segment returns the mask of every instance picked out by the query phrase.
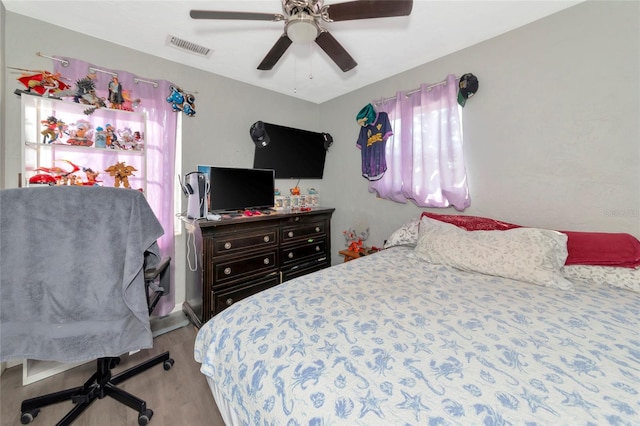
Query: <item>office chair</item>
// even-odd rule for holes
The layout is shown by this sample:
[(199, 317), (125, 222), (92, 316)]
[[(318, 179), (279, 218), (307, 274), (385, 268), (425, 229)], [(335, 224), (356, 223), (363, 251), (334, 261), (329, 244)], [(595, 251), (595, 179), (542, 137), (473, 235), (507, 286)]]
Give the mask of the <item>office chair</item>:
[(161, 259), (156, 241), (164, 232), (141, 192), (128, 189), (89, 187), (50, 187), (0, 190), (0, 262), (2, 273), (0, 277), (0, 340), (0, 360), (17, 359), (51, 360), (62, 362), (75, 362), (96, 359), (96, 371), (83, 385), (26, 400), (21, 404), (21, 422), (26, 425), (36, 418), (43, 407), (64, 401), (72, 401), (74, 406), (57, 425), (69, 425), (96, 400), (109, 396), (137, 411), (139, 425), (147, 425), (154, 414), (145, 401), (119, 388), (119, 384), (159, 364), (166, 370), (170, 370), (175, 361), (165, 352), (114, 376), (111, 371), (120, 363), (120, 355), (153, 346), (149, 318), (159, 299), (170, 290), (170, 257)]

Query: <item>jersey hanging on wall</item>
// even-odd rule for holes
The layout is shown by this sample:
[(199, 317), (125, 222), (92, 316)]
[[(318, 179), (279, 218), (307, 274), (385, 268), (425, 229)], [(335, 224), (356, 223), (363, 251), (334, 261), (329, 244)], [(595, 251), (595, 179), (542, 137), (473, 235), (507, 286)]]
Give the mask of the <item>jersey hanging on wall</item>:
[(387, 168), (385, 157), (385, 150), (386, 140), (393, 134), (390, 122), (386, 112), (378, 112), (370, 124), (363, 122), (357, 142), (357, 147), (361, 150), (362, 166), (362, 176), (371, 181), (379, 180), (384, 174)]

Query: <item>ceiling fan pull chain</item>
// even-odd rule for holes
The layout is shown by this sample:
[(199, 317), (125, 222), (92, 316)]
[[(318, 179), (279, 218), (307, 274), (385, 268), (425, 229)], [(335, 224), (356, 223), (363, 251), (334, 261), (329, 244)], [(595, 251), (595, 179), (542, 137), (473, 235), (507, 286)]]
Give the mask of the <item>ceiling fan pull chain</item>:
[(311, 44), (308, 45), (309, 53), (309, 59), (310, 57), (309, 64), (309, 69), (310, 67), (309, 74), (309, 80), (312, 80), (313, 78), (313, 45)]
[(297, 55), (293, 55), (294, 57), (294, 89), (293, 91), (295, 95), (297, 92)]

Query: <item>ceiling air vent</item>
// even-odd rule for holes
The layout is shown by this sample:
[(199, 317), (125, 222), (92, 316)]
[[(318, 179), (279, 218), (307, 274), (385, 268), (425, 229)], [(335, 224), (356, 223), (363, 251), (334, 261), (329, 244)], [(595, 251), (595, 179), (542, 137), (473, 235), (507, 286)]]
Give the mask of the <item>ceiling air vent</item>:
[(168, 45), (179, 49), (185, 51), (206, 57), (211, 56), (212, 50), (206, 47), (197, 44), (192, 42), (187, 41), (172, 35), (168, 35), (167, 40)]

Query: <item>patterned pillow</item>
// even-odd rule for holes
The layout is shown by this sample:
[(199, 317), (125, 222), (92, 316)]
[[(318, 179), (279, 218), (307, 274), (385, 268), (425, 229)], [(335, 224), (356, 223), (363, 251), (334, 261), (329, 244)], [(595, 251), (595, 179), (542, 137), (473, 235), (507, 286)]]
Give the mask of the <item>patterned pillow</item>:
[(622, 267), (588, 265), (568, 265), (563, 268), (564, 276), (570, 280), (581, 281), (598, 285), (604, 284), (637, 292), (640, 292), (640, 268), (633, 269)]
[(414, 250), (416, 257), (431, 263), (448, 265), (462, 270), (509, 278), (539, 285), (564, 289), (572, 289), (572, 284), (563, 277), (561, 270), (567, 256), (566, 235), (556, 231), (532, 228), (518, 228), (501, 231), (467, 231), (451, 224), (423, 217), (420, 222), (418, 242)]
[(417, 242), (418, 238), (418, 231), (420, 219), (416, 218), (411, 220), (403, 225), (398, 229), (392, 233), (390, 237), (386, 240), (383, 247), (386, 249), (391, 247), (404, 245), (415, 246)]
[[(590, 265), (634, 267), (640, 266), (640, 240), (627, 233), (600, 233), (594, 232), (560, 231), (568, 235), (567, 249), (568, 255), (565, 265)], [(455, 225), (468, 231), (487, 230), (505, 230), (517, 228), (522, 226), (483, 217), (459, 215), (447, 215), (423, 212), (421, 217), (426, 217)]]
[(448, 215), (425, 212), (424, 211), (420, 217), (426, 217), (455, 225), (468, 231), (472, 231), (483, 230), (487, 231), (492, 230), (505, 230), (522, 227), (521, 226), (485, 217), (460, 215)]

